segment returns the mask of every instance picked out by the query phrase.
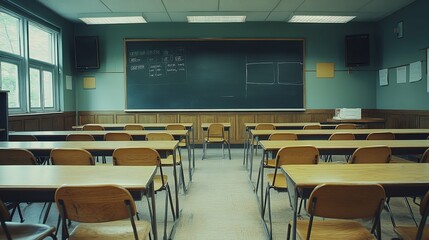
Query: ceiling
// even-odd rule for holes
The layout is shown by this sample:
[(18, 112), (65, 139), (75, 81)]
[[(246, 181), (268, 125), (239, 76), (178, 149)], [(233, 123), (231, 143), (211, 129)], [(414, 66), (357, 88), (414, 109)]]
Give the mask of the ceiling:
[(358, 16), (352, 21), (357, 22), (371, 22), (378, 21), (400, 9), (415, 1), (416, 0), (37, 0), (70, 21), (77, 22), (81, 22), (78, 17), (101, 16), (142, 15), (149, 22), (187, 22), (187, 16), (210, 15), (243, 15), (247, 16), (246, 21), (266, 22), (277, 21), (288, 21), (293, 14), (298, 15), (308, 14), (317, 15), (353, 15)]

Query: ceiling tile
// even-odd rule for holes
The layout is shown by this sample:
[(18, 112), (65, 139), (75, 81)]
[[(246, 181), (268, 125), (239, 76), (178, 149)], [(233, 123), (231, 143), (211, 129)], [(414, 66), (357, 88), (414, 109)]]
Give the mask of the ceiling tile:
[(391, 0), (372, 0), (371, 2), (364, 6), (361, 10), (361, 11), (370, 12), (379, 12), (392, 13), (403, 7), (404, 7), (411, 3), (415, 1), (416, 0), (397, 0), (393, 1)]
[(166, 7), (168, 12), (179, 12), (198, 11), (218, 11), (218, 0), (162, 0)]
[(282, 11), (277, 11), (275, 12), (271, 12), (271, 13), (268, 17), (266, 21), (288, 21), (292, 14), (292, 12)]
[(351, 12), (359, 10), (369, 2), (372, 0), (363, 0), (359, 1), (353, 0), (305, 0), (301, 6), (296, 10), (299, 11), (319, 11), (342, 12)]
[(258, 0), (220, 0), (219, 6), (219, 10), (222, 11), (272, 11), (278, 3), (278, 0), (262, 0), (264, 1)]
[(96, 13), (111, 12), (107, 7), (98, 0), (72, 0), (74, 1), (66, 0), (37, 0), (44, 5), (66, 18), (72, 20), (76, 20), (80, 13)]
[(171, 22), (171, 20), (167, 13), (165, 12), (147, 12), (143, 13), (144, 18), (145, 18), (148, 23), (159, 22)]
[(280, 12), (288, 11), (292, 12), (296, 10), (304, 1), (305, 0), (281, 0), (281, 1), (278, 5), (274, 10), (275, 11), (282, 11)]
[(127, 0), (125, 5), (124, 1), (112, 0), (100, 0), (106, 5), (114, 12), (165, 12), (165, 9), (161, 1), (157, 0)]

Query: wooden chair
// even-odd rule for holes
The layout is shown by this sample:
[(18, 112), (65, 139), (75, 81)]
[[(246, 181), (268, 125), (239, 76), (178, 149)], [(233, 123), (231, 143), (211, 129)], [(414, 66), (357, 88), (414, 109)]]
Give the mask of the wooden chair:
[[(166, 130), (186, 130), (186, 127), (184, 125), (180, 124), (169, 124), (166, 126)], [(181, 139), (179, 141), (179, 146), (180, 148), (178, 149), (182, 148), (186, 148), (187, 146), (187, 139), (185, 137), (181, 137)]]
[[(351, 133), (340, 132), (338, 133), (334, 133), (330, 136), (328, 140), (355, 140), (355, 135)], [(332, 155), (326, 155), (325, 157), (325, 161), (328, 162), (332, 162)], [(350, 158), (350, 155), (345, 155), (346, 161)]]
[(391, 132), (375, 132), (368, 134), (366, 140), (395, 140), (395, 135)]
[(0, 198), (0, 220), (1, 224), (0, 233), (0, 239), (5, 239), (9, 240), (16, 239), (32, 239), (41, 240), (50, 237), (53, 239), (57, 239), (55, 235), (55, 228), (44, 224), (19, 223), (14, 222), (10, 222), (11, 218), (13, 218)]
[(106, 129), (103, 126), (95, 124), (87, 124), (83, 126), (82, 130), (85, 131), (103, 131)]
[(389, 147), (385, 146), (370, 146), (366, 147), (361, 147), (355, 150), (352, 156), (349, 161), (349, 163), (353, 164), (366, 163), (388, 163), (390, 162), (391, 154), (391, 150)]
[[(298, 220), (296, 228), (297, 235), (301, 239), (323, 240), (328, 239), (346, 239), (350, 240), (371, 239), (381, 239), (381, 232), (380, 213), (382, 209), (385, 198), (385, 192), (382, 186), (377, 184), (350, 184), (331, 183), (327, 184), (322, 184), (316, 187), (312, 192), (308, 201), (307, 211), (310, 215), (309, 220)], [(352, 221), (355, 219), (372, 219), (373, 223), (370, 231), (358, 221)], [(288, 224), (288, 240), (290, 236), (291, 223)], [(314, 217), (326, 218), (323, 220), (315, 220)]]
[(132, 136), (128, 133), (122, 132), (107, 132), (104, 137), (104, 140), (107, 141), (131, 141), (133, 140)]
[(84, 149), (72, 148), (56, 148), (51, 150), (50, 157), (52, 165), (95, 165), (93, 157), (90, 152)]
[[(25, 149), (18, 149), (0, 148), (0, 165), (37, 165), (38, 163), (36, 158), (33, 154), (33, 153)], [(17, 209), (21, 222), (25, 221), (20, 207), (20, 203), (19, 202), (16, 202), (12, 203), (7, 203), (11, 206), (12, 210), (12, 211), (11, 215), (12, 217)]]
[(207, 145), (212, 143), (217, 144), (221, 144), (222, 146), (222, 151), (223, 157), (224, 159), (224, 148), (225, 144), (228, 148), (229, 158), (231, 161), (231, 155), (229, 139), (225, 138), (224, 127), (224, 125), (220, 123), (211, 123), (208, 128), (207, 135), (203, 140), (203, 154), (202, 159), (204, 159), (206, 155), (207, 149)]
[[(175, 215), (172, 197), (170, 188), (168, 182), (168, 176), (164, 175), (160, 156), (156, 150), (149, 148), (141, 148), (117, 148), (113, 153), (113, 164), (119, 166), (158, 166), (159, 172), (161, 174), (154, 176), (154, 189), (155, 193), (161, 191), (166, 191), (166, 195), (165, 204), (164, 236), (166, 236), (168, 204), (169, 201), (170, 207), (173, 218), (175, 221)], [(150, 210), (150, 204), (148, 199), (148, 205)]]
[(420, 159), (419, 163), (429, 163), (429, 147), (423, 154)]
[[(260, 177), (262, 176), (263, 178), (263, 168), (271, 169), (276, 167), (276, 159), (269, 159), (268, 153), (266, 153), (266, 154), (262, 159), (260, 166), (259, 165), (258, 175), (257, 179), (255, 192), (258, 192)], [(293, 140), (298, 140), (297, 134), (293, 133), (274, 133), (269, 136), (268, 140), (270, 141)], [(272, 154), (276, 155), (276, 152)]]
[(93, 136), (89, 134), (78, 133), (74, 133), (66, 136), (66, 141), (95, 141), (94, 137)]
[(317, 164), (319, 157), (319, 153), (318, 149), (313, 146), (287, 146), (280, 149), (277, 154), (276, 158), (276, 162), (274, 172), (267, 175), (268, 181), (266, 188), (263, 208), (262, 211), (262, 215), (264, 218), (267, 204), (268, 204), (268, 213), (270, 229), (269, 230), (270, 239), (272, 239), (272, 224), (271, 209), (270, 190), (273, 189), (279, 192), (287, 192), (287, 187), (286, 178), (284, 174), (280, 172), (280, 168), (282, 165), (295, 164)]
[[(146, 140), (149, 141), (173, 141), (175, 140), (173, 136), (169, 133), (165, 132), (155, 132), (151, 133), (146, 134)], [(183, 191), (186, 192), (186, 186), (185, 182), (183, 166), (181, 153), (179, 150), (177, 155), (176, 153), (176, 160), (175, 165), (180, 167), (180, 182), (182, 183)], [(168, 153), (165, 157), (161, 157), (161, 165), (164, 167), (174, 167), (174, 164), (173, 159), (174, 161), (173, 155), (169, 154)]]
[[(135, 221), (136, 211), (136, 206), (132, 196), (125, 188), (115, 185), (86, 185), (73, 186), (63, 185), (55, 192), (55, 202), (62, 219), (62, 239), (146, 239), (150, 232), (150, 223), (146, 221)], [(67, 220), (75, 221), (80, 223), (70, 234), (67, 225)]]
[(356, 124), (352, 124), (344, 123), (343, 124), (339, 124), (334, 128), (337, 129), (356, 129)]
[(316, 130), (321, 129), (321, 125), (319, 124), (310, 124), (306, 125), (302, 128), (305, 130)]
[(395, 226), (394, 229), (395, 233), (399, 235), (401, 239), (406, 240), (416, 240), (429, 239), (429, 228), (425, 227), (426, 226), (426, 222), (429, 212), (429, 192), (427, 192), (423, 198), (423, 199), (420, 205), (420, 209), (421, 218), (420, 223), (416, 226)]
[(124, 130), (144, 130), (144, 127), (142, 125), (138, 124), (127, 124), (124, 126)]
[[(255, 130), (275, 130), (276, 128), (274, 124), (268, 123), (260, 123), (255, 126)], [(253, 144), (255, 148), (255, 155), (257, 155), (257, 153), (259, 146), (259, 138), (258, 136), (254, 139)]]

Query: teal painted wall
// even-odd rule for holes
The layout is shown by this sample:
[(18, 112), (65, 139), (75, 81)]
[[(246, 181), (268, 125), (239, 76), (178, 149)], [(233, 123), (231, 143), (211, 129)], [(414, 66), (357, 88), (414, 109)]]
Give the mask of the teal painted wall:
[[(345, 66), (344, 59), (344, 36), (351, 34), (369, 33), (373, 42), (372, 49), (374, 48), (375, 25), (367, 23), (335, 24), (324, 25), (275, 23), (216, 24), (159, 23), (131, 25), (115, 25), (93, 26), (81, 24), (75, 24), (75, 35), (98, 35), (100, 42), (100, 69), (80, 71), (75, 74), (78, 90), (78, 111), (117, 110), (123, 110), (125, 106), (124, 71), (124, 38), (304, 38), (306, 43), (306, 109), (329, 109), (339, 107), (357, 107), (373, 109), (376, 105), (375, 83), (377, 75), (374, 59), (374, 50), (372, 54), (372, 62), (371, 66), (348, 70)], [(315, 70), (317, 62), (335, 62), (335, 77), (331, 79), (317, 79)], [(83, 89), (83, 77), (96, 77), (96, 89)]]
[[(398, 109), (421, 110), (429, 110), (429, 94), (427, 91), (427, 82), (426, 53), (425, 48), (429, 48), (429, 33), (427, 24), (429, 21), (429, 15), (426, 10), (429, 9), (429, 1), (425, 0), (418, 0), (413, 3), (378, 23), (377, 30), (378, 33), (376, 46), (378, 50), (377, 55), (380, 56), (379, 63), (379, 69), (388, 68), (389, 78), (389, 86), (379, 87), (377, 76), (376, 93), (377, 98), (376, 103), (377, 109)], [(422, 61), (422, 80), (418, 82), (410, 83), (408, 75), (407, 77), (407, 83), (400, 84), (396, 83), (396, 67), (409, 64), (418, 61)], [(403, 21), (403, 38), (397, 38), (393, 30), (399, 21)], [(407, 75), (409, 72), (409, 67), (407, 67)]]

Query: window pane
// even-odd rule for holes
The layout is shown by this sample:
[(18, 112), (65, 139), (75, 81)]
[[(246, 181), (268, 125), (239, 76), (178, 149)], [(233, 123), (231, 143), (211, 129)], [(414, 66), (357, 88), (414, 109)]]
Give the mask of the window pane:
[(31, 59), (34, 59), (53, 64), (53, 59), (52, 55), (53, 55), (52, 51), (53, 47), (52, 40), (52, 34), (31, 24), (29, 24), (29, 54)]
[(53, 88), (53, 77), (52, 79), (53, 74), (51, 72), (47, 71), (43, 71), (43, 85), (44, 93), (43, 91), (44, 103), (44, 107), (49, 108), (50, 108), (54, 107)]
[(20, 20), (6, 13), (2, 12), (0, 12), (0, 50), (3, 51), (14, 54), (20, 55)]
[(19, 94), (18, 75), (18, 65), (5, 62), (1, 62), (0, 68), (1, 70), (1, 77), (0, 75), (2, 89), (5, 90), (9, 90), (8, 96), (8, 100), (9, 108), (19, 108), (20, 106)]
[(30, 68), (30, 104), (32, 108), (35, 107), (41, 107), (40, 92), (40, 72), (38, 69)]

